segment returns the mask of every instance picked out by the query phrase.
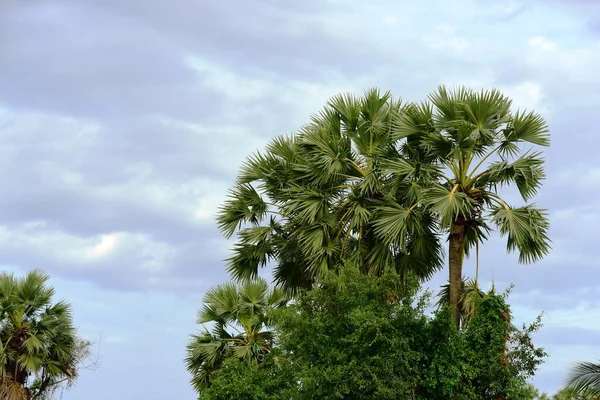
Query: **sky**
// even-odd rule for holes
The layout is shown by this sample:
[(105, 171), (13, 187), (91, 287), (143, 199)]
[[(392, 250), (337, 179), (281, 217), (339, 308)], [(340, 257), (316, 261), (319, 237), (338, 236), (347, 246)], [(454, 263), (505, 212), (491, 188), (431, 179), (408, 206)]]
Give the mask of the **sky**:
[[(223, 261), (231, 244), (218, 233), (214, 217), (244, 158), (276, 135), (294, 132), (332, 96), (343, 91), (359, 94), (374, 86), (409, 101), (422, 100), (440, 84), (500, 89), (513, 98), (516, 107), (536, 110), (546, 118), (551, 129), (552, 147), (545, 151), (548, 178), (536, 201), (550, 212), (553, 252), (535, 265), (519, 265), (515, 254), (505, 254), (505, 243), (495, 236), (481, 249), (481, 280), (502, 290), (514, 283), (511, 299), (516, 321), (531, 321), (543, 311), (544, 326), (535, 340), (551, 354), (533, 381), (541, 388), (552, 392), (562, 386), (567, 369), (575, 361), (600, 359), (600, 275), (597, 230), (600, 219), (600, 162), (598, 158), (600, 114), (600, 28), (600, 3), (592, 0), (453, 0), (406, 1), (308, 0), (300, 1), (266, 0), (53, 0), (3, 0), (0, 7), (0, 268), (20, 273), (37, 267), (49, 272), (58, 297), (71, 301), (79, 333), (93, 341), (100, 367), (94, 371), (82, 371), (78, 384), (64, 395), (64, 400), (139, 399), (152, 400), (195, 399), (183, 361), (188, 335), (196, 331), (195, 316), (206, 289), (227, 279)], [(434, 289), (445, 280), (443, 272), (430, 283)], [(472, 259), (465, 272), (473, 274)]]

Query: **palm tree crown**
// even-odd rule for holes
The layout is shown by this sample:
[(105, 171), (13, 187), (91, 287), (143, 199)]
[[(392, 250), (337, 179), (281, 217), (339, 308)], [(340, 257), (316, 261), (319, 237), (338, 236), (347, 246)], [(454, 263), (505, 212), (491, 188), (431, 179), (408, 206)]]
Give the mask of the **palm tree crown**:
[(519, 262), (528, 263), (537, 261), (550, 251), (550, 241), (547, 235), (549, 224), (546, 211), (531, 204), (519, 207), (512, 206), (498, 194), (498, 188), (514, 184), (524, 201), (529, 201), (537, 192), (545, 176), (542, 154), (523, 145), (549, 146), (548, 128), (542, 117), (533, 112), (510, 112), (511, 100), (497, 90), (477, 92), (463, 87), (452, 92), (442, 87), (429, 96), (429, 101), (412, 105), (399, 115), (394, 127), (395, 138), (402, 141), (402, 155), (415, 167), (425, 162), (434, 166), (433, 181), (416, 191), (419, 199), (412, 205), (400, 208), (398, 218), (399, 231), (408, 231), (412, 228), (403, 222), (418, 208), (423, 207), (436, 215), (440, 229), (449, 235), (450, 304), (455, 308), (455, 322), (459, 324), (458, 305), (461, 297), (462, 265), (465, 253), (485, 239), (491, 222), (507, 240), (507, 251), (519, 251)]
[(0, 272), (0, 394), (11, 399), (34, 399), (44, 394), (52, 386), (64, 381), (71, 381), (76, 378), (77, 346), (77, 340), (73, 326), (70, 305), (64, 301), (52, 302), (52, 298), (55, 292), (54, 288), (46, 285), (49, 278), (47, 274), (35, 269), (22, 278), (17, 278), (12, 274)]
[(267, 329), (271, 326), (270, 313), (272, 309), (283, 307), (287, 304), (287, 299), (281, 290), (275, 288), (271, 290), (265, 280), (258, 278), (239, 285), (230, 282), (216, 286), (208, 290), (204, 297), (204, 304), (198, 314), (198, 324), (204, 324), (213, 323), (211, 332), (205, 327), (203, 332), (192, 336), (187, 346), (186, 366), (188, 370), (192, 375), (192, 384), (198, 392), (210, 386), (211, 375), (220, 368), (225, 359), (229, 357), (236, 357), (248, 363), (261, 362), (265, 354), (269, 353), (273, 345), (274, 336), (272, 331)]
[(419, 185), (428, 180), (431, 171), (427, 163), (415, 168), (401, 155), (394, 132), (394, 124), (406, 107), (386, 93), (373, 89), (360, 98), (349, 95), (337, 95), (294, 136), (276, 138), (267, 146), (266, 151), (249, 157), (244, 164), (235, 186), (219, 215), (220, 228), (228, 238), (238, 231), (239, 239), (227, 268), (237, 280), (257, 276), (258, 268), (274, 260), (275, 281), (288, 290), (309, 286), (320, 273), (349, 262), (359, 266), (366, 273), (380, 274), (385, 268), (393, 268), (401, 272), (412, 271), (422, 278), (429, 278), (442, 264), (442, 251), (436, 232), (437, 226), (428, 210), (420, 208), (403, 220), (409, 231), (402, 231), (397, 223), (403, 205), (416, 201)]

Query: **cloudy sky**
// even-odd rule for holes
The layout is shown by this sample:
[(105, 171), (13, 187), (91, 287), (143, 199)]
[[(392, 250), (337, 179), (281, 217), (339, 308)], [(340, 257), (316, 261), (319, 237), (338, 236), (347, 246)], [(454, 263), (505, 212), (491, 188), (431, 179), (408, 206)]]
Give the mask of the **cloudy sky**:
[(493, 237), (482, 252), (483, 277), (503, 289), (514, 282), (513, 300), (517, 320), (530, 320), (544, 310), (545, 327), (536, 339), (551, 355), (534, 380), (537, 385), (552, 392), (562, 384), (566, 368), (575, 360), (600, 358), (600, 257), (597, 252), (600, 184), (597, 129), (600, 124), (600, 7), (595, 0), (534, 1), (472, 0), (436, 1), (280, 0), (72, 0), (3, 0), (0, 7), (0, 268), (20, 272), (39, 267), (49, 272), (60, 296), (72, 301), (78, 327), (83, 335), (99, 344), (100, 369), (82, 373), (79, 383), (64, 399), (194, 399), (182, 361), (187, 335), (195, 330), (195, 314), (206, 288), (227, 278), (222, 264), (230, 245), (217, 232), (213, 216), (244, 157), (278, 134), (293, 132), (337, 92), (360, 93), (375, 85), (407, 100), (420, 100), (439, 84), (465, 84), (477, 88), (499, 87), (512, 97), (518, 107), (536, 109), (548, 119), (554, 143), (546, 153), (548, 179), (537, 202), (551, 211), (553, 253), (542, 262), (528, 266), (517, 265), (516, 255), (504, 255), (504, 245)]

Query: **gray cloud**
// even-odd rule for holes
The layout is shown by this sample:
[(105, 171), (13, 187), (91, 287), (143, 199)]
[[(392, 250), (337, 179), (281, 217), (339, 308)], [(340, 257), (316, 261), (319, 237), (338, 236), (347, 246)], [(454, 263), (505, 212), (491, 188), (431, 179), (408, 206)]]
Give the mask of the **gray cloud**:
[[(228, 245), (216, 230), (214, 214), (244, 157), (274, 135), (294, 131), (334, 93), (378, 86), (408, 100), (420, 100), (440, 83), (502, 88), (520, 107), (535, 108), (549, 120), (554, 145), (546, 151), (548, 179), (537, 201), (551, 210), (554, 250), (547, 259), (533, 266), (517, 266), (517, 255), (505, 255), (505, 241), (494, 237), (481, 249), (481, 279), (487, 284), (493, 279), (501, 290), (515, 282), (514, 302), (533, 316), (544, 309), (550, 317), (560, 314), (563, 325), (550, 325), (538, 339), (560, 352), (561, 342), (585, 346), (597, 339), (597, 326), (574, 326), (561, 315), (568, 308), (585, 320), (579, 304), (590, 297), (598, 277), (595, 232), (600, 219), (595, 209), (600, 183), (597, 155), (598, 97), (600, 82), (595, 71), (600, 60), (593, 6), (584, 2), (555, 2), (552, 8), (544, 2), (465, 1), (460, 3), (412, 4), (389, 1), (372, 5), (351, 2), (201, 1), (182, 0), (175, 5), (164, 0), (4, 2), (0, 6), (0, 148), (0, 263), (25, 268), (40, 267), (68, 280), (94, 282), (100, 289), (153, 294), (167, 291), (195, 298), (211, 284), (227, 279), (223, 264)], [(554, 366), (540, 373), (540, 382), (550, 388), (559, 386)], [(445, 270), (430, 284), (435, 287), (445, 281)], [(474, 275), (473, 259), (464, 273)]]
[(544, 343), (548, 346), (563, 345), (566, 341), (580, 346), (596, 346), (600, 339), (600, 332), (594, 330), (577, 328), (551, 327), (553, 328), (548, 327), (543, 329), (537, 334), (536, 339)]

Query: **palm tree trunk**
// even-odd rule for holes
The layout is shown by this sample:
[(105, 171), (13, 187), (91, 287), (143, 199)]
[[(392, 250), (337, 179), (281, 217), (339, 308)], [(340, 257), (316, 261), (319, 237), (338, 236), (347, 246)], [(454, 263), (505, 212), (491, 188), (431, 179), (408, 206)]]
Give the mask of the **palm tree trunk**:
[(462, 294), (462, 268), (464, 255), (465, 235), (465, 228), (463, 222), (463, 218), (458, 217), (452, 224), (449, 237), (449, 296), (450, 306), (452, 310), (454, 322), (457, 328), (460, 328), (460, 319), (461, 311), (459, 307)]

